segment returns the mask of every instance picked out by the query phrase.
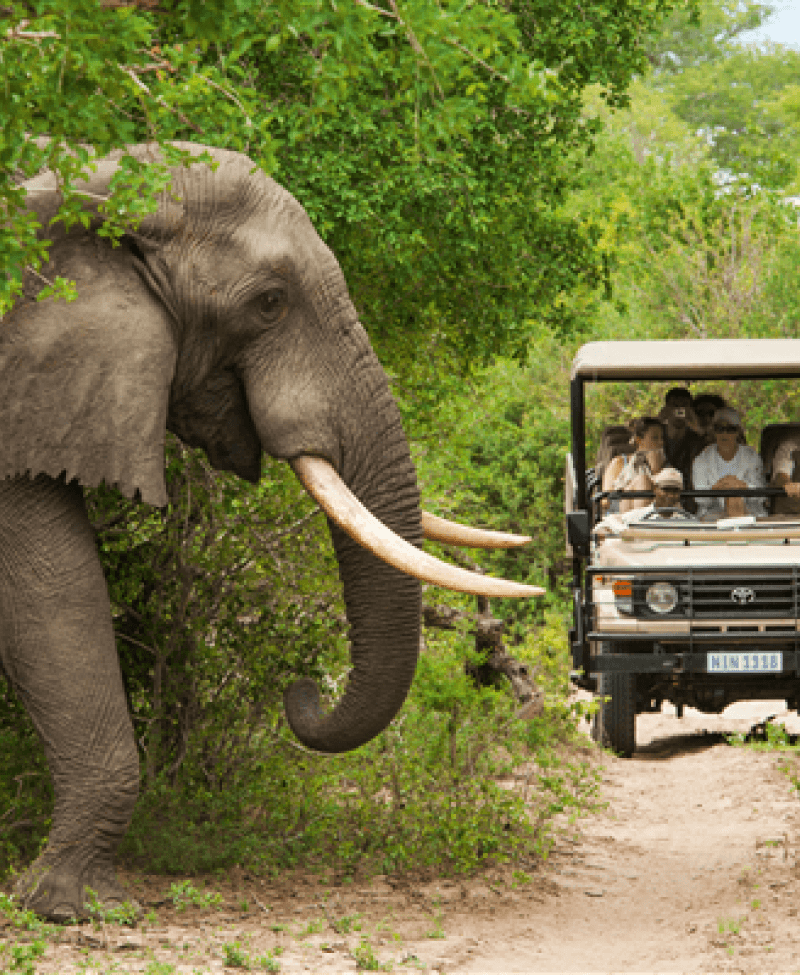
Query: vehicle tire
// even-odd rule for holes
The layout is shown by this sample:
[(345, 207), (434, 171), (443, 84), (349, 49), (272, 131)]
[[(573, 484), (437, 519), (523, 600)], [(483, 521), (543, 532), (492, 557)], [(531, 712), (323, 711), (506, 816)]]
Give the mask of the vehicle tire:
[[(598, 686), (598, 697), (609, 696), (611, 700), (601, 703), (593, 721), (592, 736), (596, 742), (610, 748), (623, 757), (631, 757), (635, 749), (636, 697), (636, 675), (627, 673), (601, 672), (597, 674)], [(612, 644), (605, 642), (601, 644), (600, 654), (604, 655), (612, 652)]]

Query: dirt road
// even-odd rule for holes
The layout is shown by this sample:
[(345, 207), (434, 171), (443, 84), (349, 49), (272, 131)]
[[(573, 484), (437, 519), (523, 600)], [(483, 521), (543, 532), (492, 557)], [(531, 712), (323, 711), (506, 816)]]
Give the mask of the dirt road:
[(244, 968), (288, 972), (340, 973), (374, 969), (455, 973), (777, 972), (800, 971), (800, 936), (795, 907), (800, 897), (800, 870), (795, 843), (800, 835), (800, 799), (776, 765), (776, 755), (727, 746), (722, 733), (745, 732), (761, 718), (782, 711), (789, 731), (800, 732), (800, 721), (785, 716), (783, 701), (734, 706), (719, 717), (689, 711), (679, 720), (667, 704), (663, 713), (638, 718), (638, 752), (632, 760), (605, 758), (602, 794), (609, 804), (605, 812), (581, 821), (560, 840), (546, 864), (533, 872), (531, 882), (515, 889), (489, 880), (433, 884), (421, 889), (394, 887), (381, 878), (363, 889), (326, 889), (298, 878), (280, 888), (242, 874), (208, 884), (223, 895), (223, 907), (177, 913), (163, 902), (163, 892), (175, 878), (127, 878), (145, 906), (160, 903), (158, 923), (131, 931), (114, 927), (104, 934), (86, 926), (66, 932), (64, 944), (49, 945), (36, 973), (113, 972), (189, 975)]
[(800, 721), (784, 712), (784, 702), (761, 702), (736, 705), (718, 717), (687, 710), (680, 720), (668, 704), (662, 714), (638, 717), (637, 752), (631, 761), (610, 757), (606, 763), (603, 794), (610, 804), (604, 814), (582, 823), (578, 845), (560, 843), (545, 872), (553, 885), (528, 914), (512, 941), (498, 936), (478, 946), (448, 972), (599, 972), (800, 971), (800, 932), (796, 918), (800, 883), (800, 868), (796, 864), (800, 800), (776, 765), (776, 755), (727, 746), (722, 733), (745, 732), (757, 721), (779, 711), (789, 732), (800, 732)]

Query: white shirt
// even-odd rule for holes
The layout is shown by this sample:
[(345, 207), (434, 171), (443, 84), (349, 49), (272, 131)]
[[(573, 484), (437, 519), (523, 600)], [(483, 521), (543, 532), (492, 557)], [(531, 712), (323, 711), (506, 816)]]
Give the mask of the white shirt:
[[(697, 490), (710, 490), (717, 481), (728, 475), (732, 475), (745, 482), (748, 488), (753, 489), (764, 487), (766, 483), (762, 460), (754, 448), (744, 445), (739, 446), (736, 453), (730, 461), (725, 461), (719, 453), (715, 443), (704, 449), (694, 460), (692, 471), (693, 486)], [(725, 498), (696, 498), (698, 517), (707, 518), (725, 517)], [(743, 498), (747, 513), (756, 516), (766, 515), (766, 498)]]

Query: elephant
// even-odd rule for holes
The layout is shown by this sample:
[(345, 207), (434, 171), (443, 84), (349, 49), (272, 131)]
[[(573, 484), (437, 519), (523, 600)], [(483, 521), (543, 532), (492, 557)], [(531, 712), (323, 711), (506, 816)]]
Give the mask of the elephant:
[[(140, 769), (116, 649), (108, 592), (82, 490), (105, 483), (128, 498), (161, 508), (168, 503), (163, 469), (166, 429), (190, 446), (204, 449), (211, 466), (257, 484), (263, 453), (288, 462), (326, 514), (341, 577), (350, 631), (352, 665), (345, 691), (332, 710), (324, 710), (314, 681), (296, 680), (284, 694), (286, 717), (296, 737), (310, 748), (331, 753), (357, 748), (382, 731), (401, 707), (412, 681), (420, 642), (421, 579), (454, 589), (501, 596), (537, 596), (544, 590), (467, 572), (421, 551), (424, 536), (459, 544), (508, 547), (527, 537), (483, 532), (422, 513), (409, 447), (388, 382), (349, 296), (342, 270), (298, 201), (242, 153), (175, 141), (194, 157), (207, 150), (218, 166), (199, 161), (170, 168), (171, 185), (158, 196), (156, 211), (129, 228), (117, 246), (97, 231), (103, 222), (99, 206), (126, 151), (145, 165), (164, 158), (156, 143), (135, 145), (90, 158), (81, 192), (88, 225), (52, 222), (62, 198), (55, 175), (48, 170), (20, 183), (39, 236), (50, 239), (49, 261), (41, 275), (26, 273), (23, 292), (0, 324), (0, 663), (40, 735), (54, 786), (55, 804), (48, 844), (15, 884), (20, 904), (52, 922), (86, 917), (87, 887), (106, 908), (127, 901), (112, 862), (137, 800)], [(76, 300), (36, 299), (42, 280), (54, 273), (74, 279)]]

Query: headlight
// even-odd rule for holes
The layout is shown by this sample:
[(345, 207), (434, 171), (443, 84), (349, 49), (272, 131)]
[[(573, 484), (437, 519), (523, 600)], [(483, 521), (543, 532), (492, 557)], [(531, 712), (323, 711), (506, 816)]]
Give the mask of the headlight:
[(669, 613), (677, 606), (679, 595), (677, 588), (673, 585), (667, 582), (657, 582), (646, 589), (645, 600), (648, 607), (652, 612), (660, 614), (665, 614)]

